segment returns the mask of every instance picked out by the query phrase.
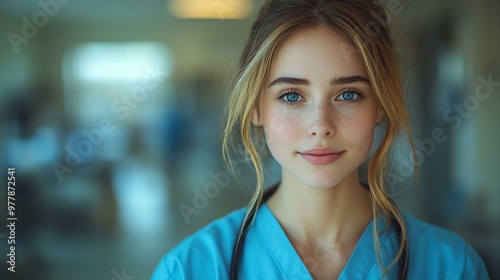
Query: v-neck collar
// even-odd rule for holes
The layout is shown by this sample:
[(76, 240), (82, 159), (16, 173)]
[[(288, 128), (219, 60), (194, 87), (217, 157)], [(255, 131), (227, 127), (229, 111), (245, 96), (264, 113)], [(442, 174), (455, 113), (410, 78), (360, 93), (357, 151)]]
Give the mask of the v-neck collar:
[[(267, 205), (267, 203), (263, 203), (258, 211), (255, 222), (256, 232), (263, 242), (272, 256), (275, 262), (287, 279), (314, 279), (307, 268), (285, 233), (279, 222)], [(364, 279), (378, 275), (378, 279), (382, 275), (376, 257), (373, 236), (373, 218), (362, 234), (338, 279)], [(388, 233), (381, 229), (385, 225), (383, 216), (379, 216), (377, 222), (379, 230), (379, 234), (381, 253), (383, 257), (382, 263), (385, 266), (394, 258), (397, 252), (397, 238), (392, 230)]]
[(267, 205), (267, 203), (263, 203), (260, 208), (256, 217), (255, 223), (256, 227), (256, 232), (263, 242), (267, 247), (275, 262), (287, 279), (299, 279), (312, 280), (313, 278), (293, 246), (276, 218)]

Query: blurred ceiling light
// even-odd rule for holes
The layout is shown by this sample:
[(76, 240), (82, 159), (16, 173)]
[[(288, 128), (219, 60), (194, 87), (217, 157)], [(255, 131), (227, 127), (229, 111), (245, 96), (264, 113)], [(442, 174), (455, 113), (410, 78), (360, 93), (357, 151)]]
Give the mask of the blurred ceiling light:
[(252, 7), (252, 0), (169, 0), (168, 7), (171, 13), (177, 17), (181, 18), (214, 19), (241, 19), (246, 17), (251, 13)]

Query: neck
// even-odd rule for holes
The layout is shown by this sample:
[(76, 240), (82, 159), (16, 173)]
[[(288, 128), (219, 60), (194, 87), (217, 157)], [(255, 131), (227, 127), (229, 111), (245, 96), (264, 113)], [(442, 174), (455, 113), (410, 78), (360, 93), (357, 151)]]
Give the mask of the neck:
[(355, 244), (372, 218), (372, 210), (368, 191), (360, 183), (356, 172), (337, 185), (324, 189), (318, 189), (307, 186), (297, 180), (284, 178), (277, 191), (268, 201), (268, 205), (293, 243), (300, 244), (307, 247), (313, 247), (318, 243), (318, 239), (328, 240), (334, 244)]

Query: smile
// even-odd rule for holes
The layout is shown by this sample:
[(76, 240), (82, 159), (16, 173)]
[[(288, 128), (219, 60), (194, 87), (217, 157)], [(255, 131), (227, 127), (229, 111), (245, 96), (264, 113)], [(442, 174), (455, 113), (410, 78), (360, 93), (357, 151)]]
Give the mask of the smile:
[(327, 165), (335, 162), (341, 157), (344, 152), (345, 151), (338, 151), (327, 148), (322, 148), (318, 149), (314, 149), (303, 152), (299, 152), (300, 155), (308, 162), (314, 165)]

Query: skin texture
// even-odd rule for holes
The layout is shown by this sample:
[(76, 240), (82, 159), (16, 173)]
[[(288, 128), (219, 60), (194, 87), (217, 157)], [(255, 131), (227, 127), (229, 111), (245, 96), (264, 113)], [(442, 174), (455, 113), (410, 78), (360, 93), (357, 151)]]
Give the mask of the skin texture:
[[(279, 189), (269, 200), (268, 205), (279, 221), (297, 252), (315, 279), (331, 279), (339, 276), (362, 233), (373, 217), (368, 192), (359, 183), (358, 168), (366, 158), (372, 145), (375, 126), (382, 120), (383, 112), (379, 107), (371, 88), (363, 62), (357, 53), (344, 53), (342, 46), (353, 45), (328, 27), (319, 27), (312, 30), (306, 30), (289, 37), (280, 48), (272, 64), (269, 75), (261, 92), (258, 107), (253, 116), (253, 124), (263, 127), (268, 147), (272, 155), (282, 167), (282, 181)], [(305, 154), (313, 148), (329, 148), (338, 153), (336, 161), (316, 164), (306, 160)], [(292, 81), (272, 82), (283, 77), (301, 79)], [(345, 77), (356, 77), (346, 81)]]

